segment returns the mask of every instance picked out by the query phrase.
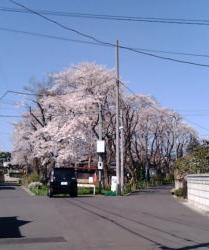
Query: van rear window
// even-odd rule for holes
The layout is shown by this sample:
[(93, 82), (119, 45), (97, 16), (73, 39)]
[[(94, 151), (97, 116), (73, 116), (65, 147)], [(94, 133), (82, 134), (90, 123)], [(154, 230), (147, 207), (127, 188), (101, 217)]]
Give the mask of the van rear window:
[(75, 177), (75, 173), (74, 169), (54, 169), (54, 175), (55, 177), (60, 179), (69, 178)]

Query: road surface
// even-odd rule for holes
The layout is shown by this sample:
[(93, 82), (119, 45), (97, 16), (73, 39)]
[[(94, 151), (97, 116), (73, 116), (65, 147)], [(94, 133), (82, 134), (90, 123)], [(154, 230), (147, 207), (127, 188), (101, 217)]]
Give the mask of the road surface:
[(134, 195), (123, 197), (103, 197), (53, 198), (31, 196), (20, 187), (8, 186), (0, 186), (0, 249), (5, 250), (96, 250), (132, 250), (155, 249), (176, 249), (180, 250), (189, 249), (209, 249), (209, 218), (201, 215), (189, 209), (174, 199), (169, 193), (170, 187), (157, 188), (144, 191)]

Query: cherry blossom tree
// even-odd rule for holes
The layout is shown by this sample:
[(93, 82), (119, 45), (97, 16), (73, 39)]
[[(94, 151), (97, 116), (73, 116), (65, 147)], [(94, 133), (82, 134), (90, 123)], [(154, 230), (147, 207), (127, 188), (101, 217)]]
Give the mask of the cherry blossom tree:
[[(45, 86), (40, 84), (34, 104), (23, 117), (21, 121), (15, 126), (14, 135), (14, 150), (12, 155), (13, 161), (22, 165), (27, 164), (33, 166), (36, 171), (46, 172), (55, 165), (74, 165), (80, 161), (87, 160), (89, 165), (96, 164), (97, 160), (96, 147), (96, 141), (98, 138), (98, 105), (102, 104), (103, 128), (103, 138), (106, 142), (106, 152), (103, 158), (104, 162), (104, 170), (105, 184), (108, 185), (108, 178), (110, 167), (115, 161), (115, 78), (115, 72), (97, 64), (89, 63), (83, 63), (49, 75)], [(188, 145), (192, 139), (197, 137), (196, 133), (189, 125), (185, 124), (180, 116), (176, 113), (170, 110), (163, 108), (153, 97), (142, 95), (126, 95), (122, 89), (120, 94), (121, 108), (123, 111), (123, 120), (125, 141), (124, 159), (126, 172), (130, 174), (135, 183), (141, 174), (149, 167), (155, 167), (157, 171), (166, 173), (172, 170), (172, 162), (178, 157), (184, 154)]]

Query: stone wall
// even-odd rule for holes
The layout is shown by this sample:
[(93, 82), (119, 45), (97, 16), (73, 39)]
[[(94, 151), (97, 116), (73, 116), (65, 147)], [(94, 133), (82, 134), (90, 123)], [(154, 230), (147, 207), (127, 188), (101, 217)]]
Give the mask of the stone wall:
[(192, 175), (187, 175), (187, 179), (188, 197), (188, 201), (197, 207), (204, 210), (209, 211), (209, 174), (194, 174)]

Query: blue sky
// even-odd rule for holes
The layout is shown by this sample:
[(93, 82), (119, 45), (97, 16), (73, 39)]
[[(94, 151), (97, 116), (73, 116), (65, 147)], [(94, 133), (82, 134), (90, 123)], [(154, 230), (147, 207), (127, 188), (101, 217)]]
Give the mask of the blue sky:
[[(179, 111), (188, 122), (198, 130), (201, 136), (208, 137), (209, 131), (209, 68), (202, 68), (165, 61), (120, 50), (120, 66), (121, 78), (128, 82), (129, 87), (137, 93), (153, 95), (162, 105)], [(41, 80), (45, 79), (48, 73), (61, 70), (73, 64), (87, 61), (105, 65), (110, 68), (114, 67), (115, 61), (115, 49), (35, 37), (7, 32), (0, 30), (0, 96), (7, 90), (22, 90), (33, 79)], [(78, 18), (52, 17), (68, 26), (97, 37), (99, 39), (114, 43), (118, 38), (122, 44), (132, 47), (162, 50), (167, 50), (203, 54), (209, 54), (209, 26), (190, 26), (184, 25), (128, 22), (82, 19)], [(118, 15), (151, 17), (174, 18), (203, 19), (209, 19), (208, 12), (209, 0), (178, 0), (174, 1), (162, 0), (108, 0), (104, 1), (92, 0), (81, 1), (57, 0), (16, 0), (33, 9), (41, 9), (88, 13)], [(0, 28), (9, 28), (42, 33), (76, 39), (84, 39), (77, 35), (48, 23), (39, 17), (27, 14), (0, 12)], [(0, 118), (0, 150), (11, 150), (11, 135), (15, 118)], [(22, 100), (22, 96), (7, 95), (0, 103), (0, 114), (19, 115), (23, 110), (13, 106), (14, 102)], [(170, 55), (172, 57), (209, 64), (209, 58), (198, 58), (194, 57)], [(0, 7), (18, 7), (5, 0), (0, 0)]]

